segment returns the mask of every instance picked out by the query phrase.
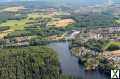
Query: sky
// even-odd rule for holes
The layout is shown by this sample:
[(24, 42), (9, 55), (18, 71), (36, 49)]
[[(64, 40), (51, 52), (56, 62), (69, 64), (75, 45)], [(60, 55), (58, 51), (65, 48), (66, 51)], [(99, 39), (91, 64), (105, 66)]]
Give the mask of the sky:
[(115, 3), (113, 2), (120, 2), (120, 0), (0, 0), (0, 2), (6, 2), (19, 1), (42, 1), (55, 2), (59, 2), (72, 3), (100, 3), (111, 2)]

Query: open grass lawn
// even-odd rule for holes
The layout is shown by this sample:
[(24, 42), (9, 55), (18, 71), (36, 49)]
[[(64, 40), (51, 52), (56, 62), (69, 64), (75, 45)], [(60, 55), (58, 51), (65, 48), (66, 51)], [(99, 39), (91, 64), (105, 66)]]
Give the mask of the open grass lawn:
[(111, 46), (112, 45), (120, 46), (120, 42), (109, 42), (104, 48), (105, 50)]
[[(4, 23), (1, 23), (0, 26), (10, 26), (10, 30), (11, 32), (15, 30), (23, 30), (25, 26), (27, 26), (26, 22), (28, 22), (28, 20), (27, 19), (24, 19), (20, 20), (9, 20)], [(8, 35), (8, 33), (11, 33), (6, 31), (5, 33), (0, 33), (0, 38), (4, 38), (3, 37)]]
[(120, 46), (120, 42), (112, 42), (110, 43), (118, 46)]
[(54, 18), (52, 17), (56, 14), (50, 14), (38, 13), (30, 13), (29, 15), (28, 13), (28, 18), (31, 18), (35, 19), (40, 17), (47, 18)]
[(31, 18), (35, 19), (42, 16), (38, 13), (30, 13), (29, 15), (28, 13), (28, 18)]
[(23, 28), (27, 25), (25, 23), (28, 21), (25, 19), (22, 20), (9, 20), (6, 22), (1, 24), (1, 26), (10, 26), (10, 29), (15, 30), (20, 29), (18, 30), (25, 29)]
[(116, 23), (119, 24), (120, 24), (120, 19), (115, 20)]

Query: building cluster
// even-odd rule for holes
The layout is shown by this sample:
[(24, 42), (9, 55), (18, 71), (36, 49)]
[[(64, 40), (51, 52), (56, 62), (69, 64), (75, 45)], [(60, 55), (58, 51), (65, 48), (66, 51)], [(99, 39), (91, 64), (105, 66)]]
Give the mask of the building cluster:
[(97, 40), (102, 39), (109, 39), (115, 41), (120, 41), (120, 27), (118, 26), (114, 26), (112, 27), (103, 27), (91, 29), (87, 29), (83, 31), (81, 31), (80, 35), (87, 38), (88, 39), (99, 39)]

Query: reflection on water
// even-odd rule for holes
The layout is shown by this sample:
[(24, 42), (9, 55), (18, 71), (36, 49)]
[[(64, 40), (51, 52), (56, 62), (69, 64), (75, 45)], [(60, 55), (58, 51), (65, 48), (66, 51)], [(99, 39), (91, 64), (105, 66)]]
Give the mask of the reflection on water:
[(81, 77), (84, 79), (108, 79), (103, 75), (101, 74), (97, 71), (89, 72), (85, 72), (84, 67), (78, 63), (78, 58), (77, 58), (74, 56), (72, 56), (69, 50), (69, 46), (68, 42), (54, 42), (56, 43), (52, 43), (48, 45), (49, 47), (54, 49), (58, 54), (59, 56), (59, 60), (61, 67), (63, 73), (66, 74), (74, 76)]

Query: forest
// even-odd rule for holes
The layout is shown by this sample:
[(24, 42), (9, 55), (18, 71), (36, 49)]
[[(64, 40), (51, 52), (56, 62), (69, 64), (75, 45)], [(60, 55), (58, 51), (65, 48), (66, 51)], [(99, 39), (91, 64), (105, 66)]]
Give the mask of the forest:
[(66, 76), (61, 73), (60, 70), (60, 69), (58, 61), (57, 56), (53, 50), (47, 47), (43, 46), (31, 46), (33, 47), (29, 46), (31, 47), (14, 48), (10, 48), (0, 49), (0, 79), (75, 79), (72, 77)]

